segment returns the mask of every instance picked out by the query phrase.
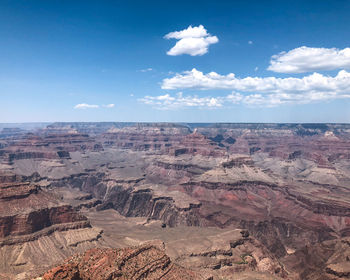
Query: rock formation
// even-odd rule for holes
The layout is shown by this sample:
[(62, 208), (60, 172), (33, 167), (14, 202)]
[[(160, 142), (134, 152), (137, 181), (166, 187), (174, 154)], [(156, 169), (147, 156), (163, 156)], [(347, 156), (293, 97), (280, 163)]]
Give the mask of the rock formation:
[(145, 245), (137, 247), (120, 249), (91, 249), (82, 254), (74, 256), (68, 259), (61, 265), (52, 269), (46, 273), (39, 279), (48, 280), (82, 280), (95, 279), (99, 280), (116, 279), (189, 279), (209, 279), (200, 274), (190, 270), (181, 267), (172, 263), (170, 259), (163, 251), (152, 245)]
[[(189, 264), (198, 271), (209, 270), (214, 277), (230, 277), (236, 274), (244, 279), (244, 273), (257, 273), (263, 277), (281, 277), (293, 279), (339, 279), (348, 277), (350, 222), (350, 125), (342, 124), (229, 124), (103, 123), (54, 123), (46, 127), (33, 130), (17, 129), (3, 129), (0, 134), (0, 254), (9, 256), (8, 260), (0, 259), (0, 277), (23, 277), (37, 274), (74, 253), (80, 253), (92, 247), (122, 247), (140, 244), (147, 240), (155, 239), (155, 231), (165, 243), (166, 252), (174, 263), (190, 269)], [(235, 229), (249, 231), (249, 237), (225, 238), (222, 231), (233, 233)], [(57, 257), (48, 256), (42, 265), (29, 257), (37, 254), (39, 260), (45, 260), (45, 247), (55, 252)], [(178, 239), (181, 234), (193, 238), (187, 249)], [(213, 246), (209, 249), (199, 246), (201, 233), (204, 240)], [(114, 214), (122, 217), (117, 228)], [(136, 232), (134, 236), (126, 231), (121, 231), (124, 227)], [(225, 239), (217, 248), (215, 239)], [(192, 227), (198, 227), (202, 230), (193, 234)], [(106, 215), (102, 221), (97, 219), (99, 213)], [(212, 232), (204, 237), (204, 229)], [(171, 244), (177, 244), (176, 250)], [(97, 250), (98, 255), (105, 254)]]

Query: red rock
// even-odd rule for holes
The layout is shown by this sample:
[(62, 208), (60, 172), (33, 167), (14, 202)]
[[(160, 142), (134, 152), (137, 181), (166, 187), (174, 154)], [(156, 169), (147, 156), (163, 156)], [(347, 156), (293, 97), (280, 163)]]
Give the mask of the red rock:
[(166, 279), (170, 280), (174, 279), (205, 279), (200, 274), (181, 267), (172, 263), (169, 257), (160, 249), (152, 245), (143, 245), (138, 247), (119, 249), (92, 249), (85, 252), (84, 254), (76, 255), (68, 259), (61, 265), (52, 269), (43, 275), (43, 280), (84, 280), (93, 279), (98, 280), (121, 279)]
[(64, 204), (51, 195), (44, 191), (37, 185), (27, 182), (13, 182), (5, 183), (2, 181), (7, 181), (16, 180), (16, 176), (10, 175), (6, 176), (2, 175), (0, 186), (0, 238), (4, 238), (8, 236), (17, 236), (30, 234), (51, 226), (59, 224), (79, 222), (88, 220), (85, 217), (75, 212), (71, 206)]

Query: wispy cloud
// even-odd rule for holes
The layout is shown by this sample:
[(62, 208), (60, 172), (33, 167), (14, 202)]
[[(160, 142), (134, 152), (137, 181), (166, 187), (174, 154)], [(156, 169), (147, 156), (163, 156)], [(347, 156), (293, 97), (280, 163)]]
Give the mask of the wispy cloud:
[(153, 71), (153, 68), (148, 68), (139, 70), (141, 72), (148, 72)]
[(112, 104), (102, 105), (102, 107), (107, 108), (114, 108), (115, 106), (115, 104), (114, 104), (110, 103)]
[(93, 104), (81, 103), (82, 104), (78, 104), (74, 106), (74, 109), (96, 109), (101, 107), (106, 108), (114, 108), (115, 106), (115, 104), (108, 104), (100, 106), (100, 105)]
[(78, 104), (74, 106), (74, 109), (86, 109), (99, 108), (99, 105), (90, 104), (82, 103), (80, 104)]
[(326, 70), (345, 69), (350, 69), (350, 48), (341, 49), (333, 48), (312, 48), (304, 46), (302, 47), (296, 48), (287, 52), (282, 52), (276, 55), (272, 56), (268, 70), (281, 73), (300, 73), (318, 71)]
[(144, 98), (138, 99), (138, 101), (148, 105), (151, 105), (157, 109), (166, 110), (185, 108), (195, 108), (193, 107), (202, 108), (218, 108), (223, 106), (224, 101), (221, 97), (217, 98), (213, 97), (199, 97), (195, 95), (193, 96), (184, 96), (181, 92), (172, 96), (168, 94), (156, 96), (145, 96)]
[(250, 45), (254, 44), (253, 43), (253, 41), (249, 40), (248, 43)]
[(175, 39), (179, 40), (174, 47), (170, 49), (167, 53), (168, 55), (175, 56), (183, 54), (187, 54), (193, 56), (203, 55), (207, 53), (209, 45), (217, 43), (220, 40), (215, 36), (211, 36), (204, 27), (203, 25), (199, 25), (198, 27), (194, 27), (190, 26), (186, 29), (178, 31), (171, 32), (164, 36), (165, 39)]

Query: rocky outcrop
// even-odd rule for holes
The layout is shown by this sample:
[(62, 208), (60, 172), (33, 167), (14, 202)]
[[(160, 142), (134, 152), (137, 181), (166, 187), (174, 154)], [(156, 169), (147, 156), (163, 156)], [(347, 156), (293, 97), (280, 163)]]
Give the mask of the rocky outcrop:
[(40, 279), (47, 280), (83, 280), (94, 279), (98, 280), (119, 279), (193, 279), (207, 279), (200, 274), (173, 264), (168, 256), (160, 249), (152, 245), (143, 245), (143, 246), (121, 249), (92, 249), (85, 252), (84, 254), (76, 255), (68, 259), (61, 265), (52, 269), (43, 275)]
[(216, 142), (209, 139), (202, 134), (198, 133), (196, 130), (190, 134), (183, 137), (178, 145), (173, 145), (170, 151), (171, 155), (178, 156), (185, 154), (206, 156), (217, 157), (224, 156), (226, 152), (223, 148), (217, 145)]
[(17, 152), (10, 153), (8, 154), (8, 158), (9, 162), (13, 162), (14, 160), (29, 159), (53, 159), (57, 158), (57, 155), (55, 153), (49, 152), (30, 151), (15, 151)]
[(341, 278), (349, 278), (350, 276), (350, 264), (347, 260), (346, 262), (334, 264), (331, 264), (327, 266), (325, 271), (329, 274)]
[(215, 141), (210, 139), (199, 133), (193, 132), (186, 126), (182, 125), (167, 124), (141, 125), (139, 124), (131, 127), (110, 129), (107, 133), (103, 134), (102, 137), (105, 146), (113, 146), (140, 151), (160, 151), (163, 153), (178, 156), (186, 154), (196, 155), (199, 154), (205, 156), (221, 156), (225, 154), (225, 150), (222, 149), (222, 145), (218, 145)]
[(248, 231), (236, 229), (217, 234), (214, 236), (205, 236), (205, 234), (199, 237), (191, 238), (185, 241), (183, 239), (184, 244), (178, 244), (181, 242), (175, 242), (172, 246), (178, 248), (176, 260), (185, 267), (200, 269), (207, 269), (211, 271), (215, 279), (237, 279), (237, 272), (245, 272), (249, 275), (250, 272), (263, 272), (269, 274), (271, 280), (279, 277), (288, 279), (289, 274), (274, 256), (270, 254), (268, 250), (261, 243), (251, 236)]
[(200, 221), (198, 211), (201, 205), (197, 200), (191, 199), (184, 201), (183, 196), (186, 195), (179, 192), (168, 192), (159, 190), (152, 184), (140, 188), (136, 187), (139, 180), (124, 181), (120, 180), (116, 182), (106, 180), (106, 174), (102, 173), (96, 173), (93, 175), (82, 174), (78, 176), (72, 176), (53, 183), (54, 186), (69, 186), (73, 188), (77, 188), (85, 192), (90, 193), (96, 198), (98, 198), (100, 203), (96, 207), (97, 210), (114, 209), (126, 217), (146, 217), (150, 220), (161, 220), (169, 226), (187, 225), (192, 226), (200, 226)]
[[(11, 279), (26, 279), (36, 271), (41, 271), (68, 256), (76, 252), (100, 245), (102, 237), (101, 230), (93, 229), (86, 217), (75, 210), (80, 204), (75, 207), (62, 201), (59, 195), (52, 191), (45, 188), (43, 182), (35, 182), (38, 178), (37, 175), (29, 176), (20, 176), (12, 174), (2, 174), (0, 177), (0, 279)], [(79, 202), (84, 205), (84, 200)]]
[(70, 152), (90, 150), (95, 151), (99, 151), (103, 150), (102, 145), (86, 134), (73, 133), (69, 131), (64, 131), (64, 134), (49, 134), (46, 132), (39, 135), (28, 134), (22, 136), (16, 141), (9, 140), (7, 144), (0, 147), (0, 157), (4, 158), (10, 164), (18, 160), (39, 159), (43, 160), (64, 159), (70, 159)]
[(197, 226), (200, 224), (197, 213), (200, 206), (198, 203), (190, 203), (187, 205), (182, 207), (176, 205), (174, 199), (170, 196), (159, 196), (155, 195), (152, 189), (143, 189), (137, 190), (125, 189), (117, 186), (109, 190), (108, 197), (97, 209), (106, 209), (111, 208), (115, 209), (120, 213), (127, 217), (148, 217), (149, 220), (162, 220), (168, 225), (173, 227), (174, 226), (184, 225)]
[[(42, 190), (40, 186), (27, 182), (11, 182), (7, 183), (0, 183), (0, 238), (12, 237), (31, 234), (53, 225), (86, 221), (86, 217), (83, 216), (74, 211), (71, 205), (66, 205), (59, 201), (54, 197), (43, 190)], [(9, 175), (7, 176), (2, 176), (4, 182), (6, 180), (9, 181), (14, 180), (18, 177)], [(85, 226), (89, 226), (89, 224), (85, 222)]]
[(107, 133), (104, 133), (101, 137), (105, 146), (116, 146), (121, 148), (130, 149), (138, 151), (158, 151), (167, 152), (173, 145), (177, 145), (185, 135), (190, 134), (190, 129), (184, 125), (176, 124), (135, 124), (134, 125), (122, 128), (110, 128)]
[[(0, 238), (4, 238), (8, 236), (26, 235), (27, 234), (34, 233), (50, 226), (58, 224), (71, 223), (78, 222), (86, 220), (84, 216), (77, 214), (79, 213), (74, 212), (71, 206), (60, 206), (49, 208), (39, 209), (23, 215), (19, 214), (18, 215), (4, 216), (0, 217)], [(89, 224), (85, 222), (85, 226), (89, 226)]]

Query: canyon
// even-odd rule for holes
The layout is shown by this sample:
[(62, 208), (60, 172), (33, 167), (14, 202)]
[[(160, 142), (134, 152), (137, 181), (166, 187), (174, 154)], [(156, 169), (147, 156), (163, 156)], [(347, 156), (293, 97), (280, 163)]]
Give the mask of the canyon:
[[(26, 126), (19, 124), (1, 125), (0, 136), (0, 279), (233, 279), (350, 279), (350, 124), (288, 124), (220, 123), (216, 124), (194, 123), (107, 123), (55, 123)], [(98, 270), (94, 269), (97, 263), (102, 264)]]

